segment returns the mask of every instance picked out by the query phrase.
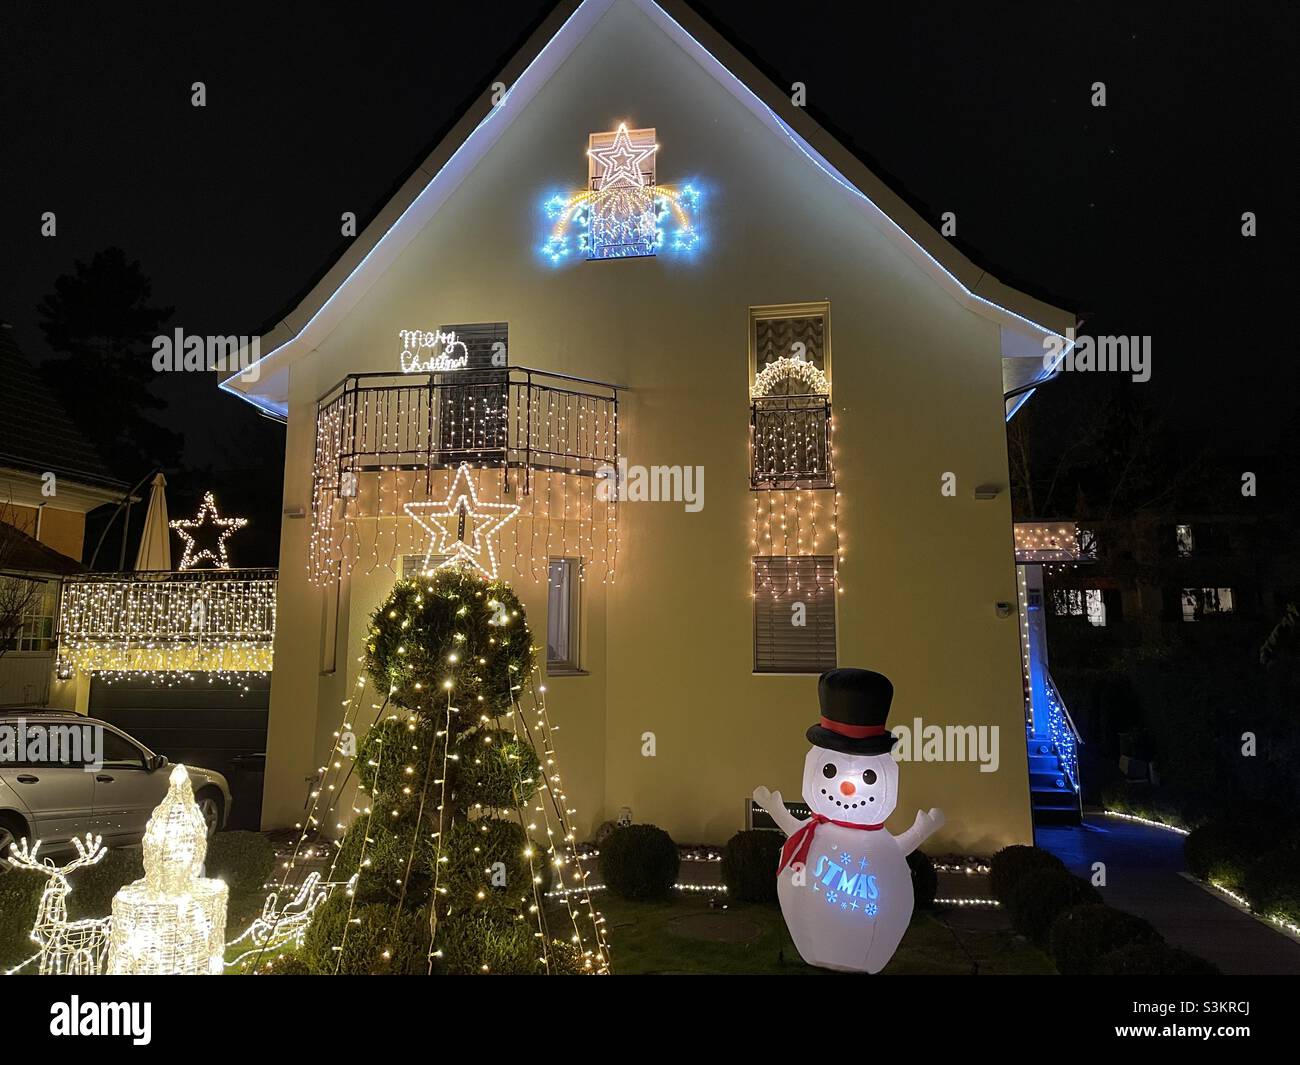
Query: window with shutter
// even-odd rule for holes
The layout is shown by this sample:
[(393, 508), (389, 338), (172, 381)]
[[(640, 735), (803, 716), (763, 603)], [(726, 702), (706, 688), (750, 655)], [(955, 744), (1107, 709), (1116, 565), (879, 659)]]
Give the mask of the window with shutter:
[(836, 617), (834, 556), (758, 556), (753, 559), (754, 583), (754, 671), (760, 673), (820, 673), (836, 667)]

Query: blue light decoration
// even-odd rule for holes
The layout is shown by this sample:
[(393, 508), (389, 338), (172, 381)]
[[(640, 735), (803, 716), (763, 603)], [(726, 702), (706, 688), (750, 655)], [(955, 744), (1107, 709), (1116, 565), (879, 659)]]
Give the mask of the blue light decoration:
[[(874, 919), (879, 913), (878, 905), (879, 891), (876, 876), (865, 872), (869, 861), (864, 857), (855, 863), (852, 855), (846, 851), (839, 854), (838, 861), (823, 854), (818, 857), (811, 885), (816, 891), (825, 888), (823, 896), (827, 904), (851, 915)], [(851, 868), (856, 864), (859, 871), (854, 873)]]
[(653, 159), (659, 145), (646, 142), (653, 139), (653, 130), (629, 131), (621, 124), (609, 145), (590, 148), (589, 188), (576, 193), (552, 195), (543, 202), (543, 212), (550, 229), (538, 253), (553, 266), (574, 259), (593, 260), (651, 256), (666, 253), (689, 256), (699, 249), (701, 192), (695, 183), (676, 186), (655, 184)]

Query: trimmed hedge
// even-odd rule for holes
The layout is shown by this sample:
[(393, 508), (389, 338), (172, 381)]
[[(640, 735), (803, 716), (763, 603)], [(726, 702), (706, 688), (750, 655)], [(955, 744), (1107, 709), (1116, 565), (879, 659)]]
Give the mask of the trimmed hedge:
[[(386, 903), (358, 904), (340, 891), (317, 908), (298, 954), (300, 961), (315, 975), (334, 975), (336, 971), (341, 975), (423, 975), (428, 973), (429, 924), (427, 908), (406, 910), (395, 916), (393, 905)], [(350, 912), (353, 923), (348, 925)]]
[(635, 824), (618, 828), (606, 839), (600, 850), (600, 865), (606, 888), (618, 896), (631, 900), (668, 899), (678, 876), (680, 861), (677, 847), (667, 832), (653, 825)]
[(1249, 864), (1241, 881), (1242, 892), (1253, 909), (1262, 914), (1280, 914), (1294, 921), (1300, 919), (1300, 851), (1284, 848), (1266, 853)]
[(1184, 856), (1190, 872), (1202, 880), (1213, 880), (1233, 888), (1241, 888), (1248, 866), (1277, 845), (1277, 837), (1273, 832), (1261, 826), (1225, 821), (1213, 821), (1194, 830), (1184, 839)]
[(907, 861), (911, 874), (912, 885), (916, 910), (933, 910), (938, 884), (938, 877), (932, 861), (925, 853), (917, 850), (907, 856)]
[(1075, 906), (1102, 902), (1100, 895), (1088, 882), (1061, 870), (1044, 868), (1027, 874), (1012, 886), (1007, 895), (1005, 902), (1012, 928), (1045, 947), (1053, 922), (1065, 910)]
[(209, 840), (204, 874), (208, 877), (225, 881), (233, 894), (260, 891), (268, 884), (275, 861), (274, 847), (267, 837), (257, 832), (247, 831), (218, 832)]
[(1200, 975), (1221, 975), (1218, 967), (1201, 958), (1163, 942), (1134, 942), (1099, 957), (1092, 970), (1094, 975), (1187, 976)]
[(138, 847), (110, 849), (94, 866), (87, 867), (70, 874), (69, 880), (71, 888), (67, 900), (70, 919), (102, 918), (110, 915), (112, 899), (122, 887), (144, 877), (142, 850)]
[(1028, 874), (1044, 870), (1062, 873), (1068, 872), (1063, 862), (1051, 853), (1032, 846), (1015, 845), (1007, 847), (995, 853), (990, 862), (990, 886), (995, 897), (1004, 904), (1008, 904), (1011, 889)]
[(778, 832), (767, 830), (738, 831), (728, 842), (723, 853), (722, 876), (728, 890), (728, 900), (736, 902), (777, 903), (777, 869), (785, 838)]
[(1162, 942), (1160, 935), (1147, 921), (1123, 911), (1098, 903), (1071, 907), (1057, 916), (1050, 929), (1050, 950), (1060, 973), (1064, 975), (1086, 975), (1092, 973), (1101, 957), (1126, 946)]

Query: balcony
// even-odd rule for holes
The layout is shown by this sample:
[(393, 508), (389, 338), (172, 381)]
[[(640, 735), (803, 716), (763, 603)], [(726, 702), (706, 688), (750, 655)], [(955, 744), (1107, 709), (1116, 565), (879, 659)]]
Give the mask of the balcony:
[(62, 595), (57, 673), (64, 678), (76, 673), (146, 673), (184, 676), (195, 672), (236, 673), (264, 673), (271, 669), (276, 610), (277, 569), (232, 569), (87, 574), (65, 578)]
[(1016, 562), (1023, 564), (1034, 564), (1070, 562), (1092, 562), (1096, 560), (1097, 545), (1095, 533), (1091, 530), (1080, 529), (1073, 521), (1056, 521), (1052, 522), (1018, 522), (1014, 524), (1014, 539)]
[(611, 575), (616, 553), (616, 502), (606, 499), (619, 458), (619, 386), (520, 366), (507, 368), (457, 369), (426, 373), (351, 374), (319, 399), (313, 475), (311, 581), (330, 585), (357, 565), (398, 569), (397, 558), (426, 548), (425, 533), (411, 525), (409, 504), (442, 500), (460, 464), (470, 465), (477, 495), (483, 500), (519, 504), (519, 519), (504, 533), (515, 568), (526, 551), (530, 571), (537, 567), (537, 538), (542, 535), (554, 551), (574, 553)]
[(834, 485), (832, 454), (830, 397), (824, 394), (757, 396), (751, 401), (751, 489), (828, 488)]

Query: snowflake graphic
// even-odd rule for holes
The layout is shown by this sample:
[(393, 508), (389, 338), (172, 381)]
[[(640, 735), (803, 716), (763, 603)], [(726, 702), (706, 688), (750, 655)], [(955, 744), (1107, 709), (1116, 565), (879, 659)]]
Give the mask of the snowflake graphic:
[(876, 916), (878, 912), (878, 908), (876, 904), (872, 903), (866, 906), (864, 910), (866, 915), (872, 917)]
[(840, 909), (843, 910), (847, 910), (847, 905), (845, 902), (841, 902), (840, 905)]
[(848, 866), (853, 861), (851, 856), (846, 850), (839, 855), (841, 865)]
[(833, 891), (826, 891), (825, 897), (828, 903), (833, 904), (837, 901), (838, 897), (837, 893)]
[(868, 864), (868, 860), (864, 857), (858, 862), (860, 869), (865, 870)]

